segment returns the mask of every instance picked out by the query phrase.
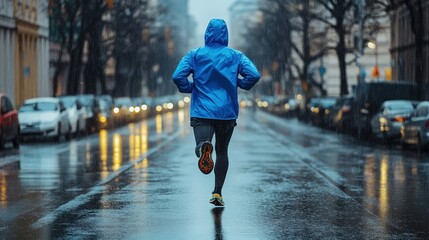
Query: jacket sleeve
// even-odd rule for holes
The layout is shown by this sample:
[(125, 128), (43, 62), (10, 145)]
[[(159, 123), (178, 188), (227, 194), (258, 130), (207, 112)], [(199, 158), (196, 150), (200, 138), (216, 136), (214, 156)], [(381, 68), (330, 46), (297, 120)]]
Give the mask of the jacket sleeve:
[(240, 79), (238, 77), (238, 87), (243, 88), (241, 89), (249, 90), (259, 81), (260, 77), (260, 75), (257, 69), (250, 59), (248, 58), (243, 54), (241, 57), (239, 67), (239, 74), (244, 78)]
[(192, 82), (188, 80), (188, 76), (193, 73), (193, 57), (194, 53), (191, 51), (186, 55), (182, 58), (172, 76), (174, 82), (181, 93), (192, 93), (193, 86), (193, 82)]

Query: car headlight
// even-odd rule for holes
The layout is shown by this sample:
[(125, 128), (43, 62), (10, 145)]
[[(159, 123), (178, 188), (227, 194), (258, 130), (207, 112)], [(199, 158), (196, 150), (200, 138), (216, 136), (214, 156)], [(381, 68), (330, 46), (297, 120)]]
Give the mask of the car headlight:
[(99, 118), (99, 122), (104, 123), (108, 120), (107, 119), (104, 115), (100, 114), (99, 113), (98, 120)]
[(386, 118), (382, 117), (380, 117), (379, 120), (380, 124), (387, 124), (388, 122)]

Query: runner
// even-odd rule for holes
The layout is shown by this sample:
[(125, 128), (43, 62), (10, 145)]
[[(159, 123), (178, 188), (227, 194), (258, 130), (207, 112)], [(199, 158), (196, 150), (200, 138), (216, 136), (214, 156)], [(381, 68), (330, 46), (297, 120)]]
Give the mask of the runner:
[[(205, 46), (192, 50), (182, 58), (173, 75), (173, 80), (181, 93), (191, 93), (190, 116), (196, 142), (195, 154), (199, 157), (198, 165), (203, 174), (208, 174), (212, 171), (214, 164), (215, 181), (215, 185), (210, 202), (217, 206), (224, 206), (222, 195), (222, 189), (226, 176), (229, 162), (228, 155), (228, 146), (235, 127), (239, 109), (237, 87), (249, 90), (259, 81), (260, 75), (253, 63), (242, 53), (228, 47), (228, 30), (225, 21), (221, 19), (212, 19), (209, 23), (205, 33)], [(215, 165), (211, 157), (213, 149), (212, 139), (215, 134), (215, 146), (216, 160)], [(187, 79), (192, 73), (193, 81)]]

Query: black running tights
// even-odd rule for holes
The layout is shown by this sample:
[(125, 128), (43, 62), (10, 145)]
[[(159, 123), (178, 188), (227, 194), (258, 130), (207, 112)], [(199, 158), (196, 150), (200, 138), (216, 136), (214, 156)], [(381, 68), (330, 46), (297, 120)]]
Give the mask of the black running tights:
[(209, 119), (197, 118), (191, 117), (191, 126), (193, 127), (196, 144), (195, 152), (198, 158), (200, 154), (199, 150), (203, 144), (203, 143), (207, 141), (212, 142), (213, 135), (215, 138), (215, 143), (214, 147), (216, 155), (215, 165), (214, 169), (215, 177), (215, 185), (213, 193), (217, 193), (221, 194), (222, 189), (226, 176), (228, 168), (229, 163), (228, 156), (228, 146), (233, 133), (234, 128), (236, 125), (236, 120), (217, 120)]

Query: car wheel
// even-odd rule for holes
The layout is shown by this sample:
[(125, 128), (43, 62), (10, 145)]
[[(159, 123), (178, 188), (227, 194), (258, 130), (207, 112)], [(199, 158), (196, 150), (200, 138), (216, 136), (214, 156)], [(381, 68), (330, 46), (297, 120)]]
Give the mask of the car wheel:
[(81, 130), (80, 129), (80, 125), (78, 120), (76, 124), (76, 130), (74, 134), (76, 138), (77, 137), (80, 135)]
[(72, 138), (72, 129), (70, 124), (68, 124), (68, 130), (66, 135), (66, 139), (69, 140)]
[(18, 147), (19, 149), (20, 143), (20, 134), (19, 130), (18, 130), (16, 135), (14, 139), (12, 140), (13, 146), (13, 147), (17, 149)]
[(410, 146), (410, 145), (406, 143), (402, 140), (401, 141), (401, 148), (404, 150), (408, 150)]
[(61, 124), (59, 123), (57, 128), (58, 128), (57, 132), (56, 141), (59, 142), (61, 141), (61, 133), (62, 135), (61, 130)]
[(0, 133), (0, 150), (3, 149), (4, 149), (5, 140), (3, 134)]
[(417, 149), (418, 153), (421, 153), (423, 150), (423, 146), (420, 133), (419, 133), (417, 137)]

